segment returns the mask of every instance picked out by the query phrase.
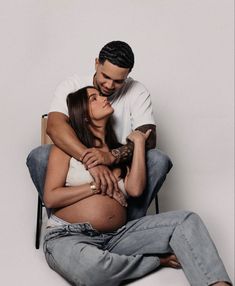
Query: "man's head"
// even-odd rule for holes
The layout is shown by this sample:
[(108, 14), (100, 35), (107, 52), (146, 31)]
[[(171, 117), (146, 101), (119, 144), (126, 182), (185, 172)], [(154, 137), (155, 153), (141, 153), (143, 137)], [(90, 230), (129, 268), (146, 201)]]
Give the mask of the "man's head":
[(120, 41), (112, 41), (104, 46), (99, 53), (99, 57), (96, 61), (95, 66), (96, 68), (96, 72), (94, 80), (94, 85), (100, 90), (103, 95), (108, 96), (112, 95), (112, 94), (123, 86), (128, 75), (132, 69), (134, 65), (134, 56), (133, 52), (131, 48), (127, 43)]

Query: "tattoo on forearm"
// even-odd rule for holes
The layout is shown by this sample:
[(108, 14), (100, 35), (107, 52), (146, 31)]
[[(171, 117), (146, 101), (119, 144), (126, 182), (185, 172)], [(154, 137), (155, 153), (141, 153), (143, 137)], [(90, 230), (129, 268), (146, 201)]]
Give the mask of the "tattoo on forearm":
[(130, 141), (129, 140), (127, 144), (120, 147), (112, 150), (112, 154), (116, 157), (116, 163), (131, 162), (132, 157), (134, 148), (134, 144)]
[[(123, 162), (127, 163), (131, 163), (133, 154), (134, 146), (133, 141), (132, 143), (129, 139), (127, 144), (120, 147), (112, 150), (112, 154), (116, 157), (116, 163), (123, 163)], [(142, 131), (142, 132), (146, 132), (149, 129), (153, 130), (152, 131), (146, 143), (146, 150), (148, 150), (152, 149), (156, 147), (156, 126), (151, 124), (146, 124), (135, 129)]]

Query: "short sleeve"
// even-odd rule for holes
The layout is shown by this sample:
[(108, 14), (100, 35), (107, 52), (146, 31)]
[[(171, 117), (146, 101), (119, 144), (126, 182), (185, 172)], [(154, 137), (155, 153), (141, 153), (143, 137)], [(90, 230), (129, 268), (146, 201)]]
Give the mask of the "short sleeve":
[(76, 74), (60, 83), (55, 90), (51, 105), (49, 109), (49, 112), (59, 112), (63, 113), (68, 116), (68, 110), (66, 101), (68, 94), (72, 93), (76, 91), (80, 88), (82, 87), (90, 84), (90, 76), (88, 79), (88, 77), (80, 79), (78, 75)]
[(131, 114), (132, 128), (135, 129), (140, 126), (148, 124), (152, 124), (155, 125), (154, 115), (153, 114), (153, 110), (150, 93), (148, 91), (142, 84), (136, 81), (135, 81), (132, 87), (131, 97), (131, 101), (130, 110)]

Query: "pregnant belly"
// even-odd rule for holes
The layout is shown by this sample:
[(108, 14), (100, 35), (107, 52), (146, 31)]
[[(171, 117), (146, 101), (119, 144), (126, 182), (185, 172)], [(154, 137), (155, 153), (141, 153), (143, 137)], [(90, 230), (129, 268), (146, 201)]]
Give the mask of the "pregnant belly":
[(54, 214), (58, 217), (68, 222), (73, 223), (81, 223), (88, 222), (97, 230), (103, 232), (115, 231), (126, 223), (126, 208), (122, 206), (115, 200), (109, 197), (98, 194), (88, 198), (79, 201), (74, 204), (55, 211)]

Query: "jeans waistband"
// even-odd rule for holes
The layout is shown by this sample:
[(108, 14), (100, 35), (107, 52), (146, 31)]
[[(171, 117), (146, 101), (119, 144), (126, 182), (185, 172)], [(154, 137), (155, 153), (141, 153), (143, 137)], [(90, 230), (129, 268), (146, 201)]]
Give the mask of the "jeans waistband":
[(87, 222), (85, 223), (65, 224), (60, 226), (52, 227), (47, 229), (46, 232), (44, 239), (45, 242), (52, 239), (70, 235), (84, 234), (84, 235), (92, 237), (103, 235), (110, 235), (112, 236), (119, 233), (123, 231), (126, 227), (125, 225), (113, 232), (107, 233), (102, 233), (93, 228), (91, 224)]
[(81, 234), (85, 234), (89, 236), (95, 236), (100, 235), (100, 232), (99, 232), (92, 227), (90, 223), (79, 223), (75, 224), (66, 224), (59, 226), (51, 227), (46, 230), (45, 239), (45, 241), (58, 237), (69, 235), (73, 235), (81, 233)]

